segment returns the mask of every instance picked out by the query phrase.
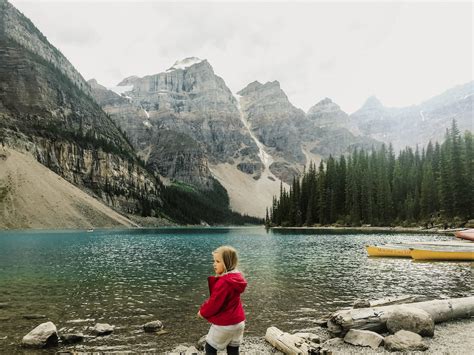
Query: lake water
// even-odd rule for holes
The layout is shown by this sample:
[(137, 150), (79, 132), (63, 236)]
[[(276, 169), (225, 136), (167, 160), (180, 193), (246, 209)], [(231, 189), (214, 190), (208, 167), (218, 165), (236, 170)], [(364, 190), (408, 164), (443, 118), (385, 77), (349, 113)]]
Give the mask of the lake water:
[[(453, 240), (449, 236), (409, 234), (365, 234), (347, 231), (335, 233), (294, 230), (282, 232), (268, 232), (259, 228), (224, 228), (136, 230), (64, 231), (0, 232), (0, 303), (7, 303), (6, 307), (0, 309), (0, 353), (20, 352), (19, 344), (23, 336), (40, 323), (50, 320), (60, 329), (83, 330), (97, 322), (113, 324), (118, 328), (111, 336), (88, 340), (77, 348), (84, 350), (168, 350), (182, 343), (193, 343), (208, 331), (208, 323), (195, 318), (198, 308), (208, 295), (206, 276), (213, 274), (211, 251), (223, 244), (233, 245), (240, 252), (241, 266), (249, 284), (243, 300), (247, 315), (246, 335), (264, 336), (267, 327), (274, 325), (285, 331), (314, 327), (313, 319), (348, 305), (358, 298), (377, 298), (407, 294), (419, 294), (430, 298), (467, 296), (472, 294), (472, 264), (468, 262), (415, 262), (408, 259), (368, 258), (364, 249), (365, 244), (421, 240)], [(163, 322), (168, 333), (160, 335), (142, 333), (141, 325), (156, 318)], [(46, 314), (46, 319), (24, 319), (27, 314)]]

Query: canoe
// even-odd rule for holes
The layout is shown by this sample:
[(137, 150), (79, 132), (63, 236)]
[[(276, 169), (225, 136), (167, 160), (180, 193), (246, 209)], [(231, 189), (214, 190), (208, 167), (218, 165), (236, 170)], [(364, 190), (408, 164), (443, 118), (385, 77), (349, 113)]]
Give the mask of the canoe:
[(403, 257), (410, 258), (411, 256), (409, 247), (403, 246), (388, 245), (384, 246), (375, 246), (367, 245), (366, 248), (369, 256), (384, 257)]
[(466, 229), (468, 230), (459, 231), (455, 232), (455, 236), (458, 238), (459, 238), (467, 240), (474, 241), (474, 229)]
[(417, 249), (411, 249), (411, 257), (416, 260), (447, 260), (470, 261), (474, 261), (474, 249), (461, 249), (457, 248), (449, 250)]

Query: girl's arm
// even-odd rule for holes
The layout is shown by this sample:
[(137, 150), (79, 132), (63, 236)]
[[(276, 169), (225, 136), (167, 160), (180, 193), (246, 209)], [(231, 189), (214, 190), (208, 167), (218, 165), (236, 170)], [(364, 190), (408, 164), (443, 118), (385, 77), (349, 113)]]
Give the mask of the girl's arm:
[(201, 306), (199, 312), (202, 317), (206, 319), (218, 313), (223, 307), (229, 292), (229, 288), (225, 280), (220, 280), (215, 286), (209, 299), (204, 302)]

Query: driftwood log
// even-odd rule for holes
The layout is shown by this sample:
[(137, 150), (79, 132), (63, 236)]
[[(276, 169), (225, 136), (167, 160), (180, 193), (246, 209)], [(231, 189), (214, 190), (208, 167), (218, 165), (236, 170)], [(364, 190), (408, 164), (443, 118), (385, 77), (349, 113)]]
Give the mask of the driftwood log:
[(292, 355), (303, 354), (307, 354), (311, 352), (311, 347), (306, 343), (304, 339), (298, 336), (284, 332), (275, 327), (269, 327), (266, 332), (265, 339), (267, 341), (273, 346), (279, 350), (286, 354)]
[(357, 329), (377, 331), (386, 331), (386, 322), (392, 312), (398, 307), (410, 307), (422, 309), (431, 315), (432, 319), (436, 323), (462, 318), (468, 318), (474, 315), (474, 296), (469, 297), (411, 303), (378, 307), (364, 308), (357, 308), (337, 311), (331, 317), (328, 322), (328, 330), (332, 333), (338, 335), (343, 335), (350, 329)]

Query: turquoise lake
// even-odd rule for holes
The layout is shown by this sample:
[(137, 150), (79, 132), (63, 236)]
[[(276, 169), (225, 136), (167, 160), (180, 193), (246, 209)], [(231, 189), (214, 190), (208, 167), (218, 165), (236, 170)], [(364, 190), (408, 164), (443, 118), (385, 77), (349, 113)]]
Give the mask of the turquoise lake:
[[(468, 262), (415, 262), (408, 259), (368, 258), (364, 246), (375, 243), (423, 240), (453, 240), (450, 236), (410, 234), (368, 234), (347, 231), (334, 233), (296, 230), (279, 232), (256, 228), (197, 228), (73, 231), (30, 231), (0, 232), (0, 304), (7, 303), (0, 308), (0, 353), (27, 353), (18, 346), (22, 337), (39, 324), (51, 319), (59, 329), (87, 332), (86, 328), (98, 322), (116, 325), (116, 331), (110, 336), (87, 340), (75, 347), (84, 351), (101, 350), (169, 350), (182, 343), (194, 343), (207, 332), (209, 325), (196, 317), (199, 306), (208, 296), (207, 277), (212, 274), (212, 250), (223, 244), (233, 245), (240, 253), (240, 267), (249, 283), (243, 299), (247, 317), (246, 336), (264, 336), (267, 327), (274, 325), (287, 332), (314, 326), (314, 320), (327, 313), (351, 305), (358, 297), (371, 299), (408, 294), (416, 294), (431, 298), (468, 296), (472, 294), (472, 264)], [(141, 325), (156, 319), (163, 321), (167, 333), (159, 335), (142, 333)], [(44, 319), (25, 319), (23, 315), (46, 315)], [(58, 349), (41, 351), (54, 353)]]

